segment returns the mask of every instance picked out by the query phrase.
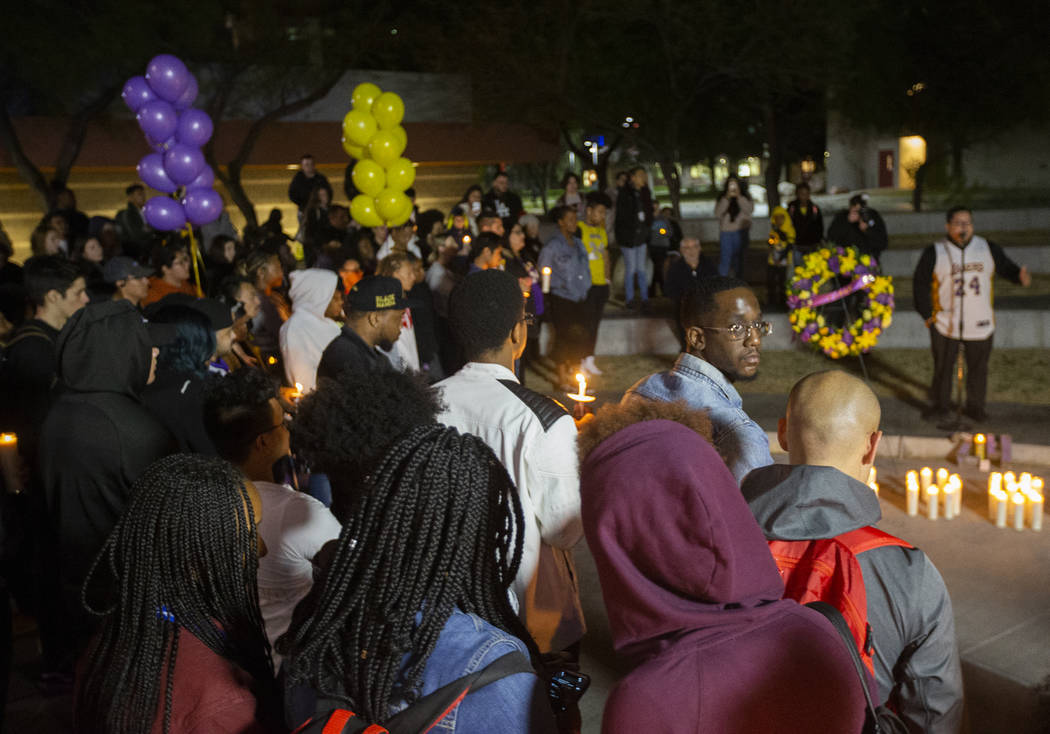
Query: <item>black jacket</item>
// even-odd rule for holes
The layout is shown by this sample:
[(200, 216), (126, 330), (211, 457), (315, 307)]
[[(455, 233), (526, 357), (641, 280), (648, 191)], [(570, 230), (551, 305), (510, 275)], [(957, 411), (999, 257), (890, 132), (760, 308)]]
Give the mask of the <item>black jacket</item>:
[(517, 194), (509, 190), (501, 195), (492, 189), (482, 197), (483, 209), (492, 210), (501, 218), (506, 232), (510, 230), (524, 211), (522, 200)]
[(39, 436), (50, 405), (52, 387), (56, 377), (57, 367), (56, 348), (59, 332), (45, 322), (37, 319), (31, 319), (18, 328), (6, 346), (3, 355), (2, 384), (0, 388), (0, 415), (7, 429), (17, 432), (19, 453), (30, 466), (35, 466)]
[(345, 370), (350, 369), (357, 371), (392, 371), (393, 367), (388, 359), (373, 348), (368, 346), (348, 325), (344, 325), (340, 334), (324, 350), (317, 371), (317, 379), (328, 378), (334, 379)]
[(796, 233), (795, 246), (803, 251), (810, 251), (823, 241), (824, 231), (822, 212), (817, 204), (811, 200), (803, 214), (801, 202), (796, 199), (790, 202), (787, 209)]
[(215, 456), (217, 452), (205, 428), (203, 421), (203, 401), (204, 379), (186, 372), (158, 372), (156, 380), (145, 388), (142, 394), (143, 403), (153, 416), (170, 432), (177, 442), (179, 451)]
[(848, 222), (848, 210), (842, 211), (836, 214), (828, 228), (827, 239), (830, 243), (846, 247), (856, 247), (861, 254), (866, 254), (879, 258), (888, 245), (888, 235), (884, 221), (877, 211), (868, 209), (873, 224), (869, 224), (867, 231), (862, 231), (857, 223)]
[(315, 172), (314, 176), (309, 178), (300, 170), (296, 174), (290, 183), (288, 193), (289, 199), (296, 204), (300, 211), (304, 210), (311, 191), (316, 187), (321, 186), (327, 189), (329, 193), (329, 198), (331, 200), (332, 188), (327, 178), (321, 172)]
[(651, 197), (648, 187), (636, 189), (629, 183), (623, 186), (619, 191), (616, 202), (614, 227), (617, 245), (621, 247), (633, 247), (647, 244), (653, 219)]
[(169, 434), (138, 400), (149, 378), (152, 345), (140, 313), (126, 300), (89, 304), (71, 317), (57, 339), (59, 392), (43, 425), (40, 449), (40, 465), (52, 531), (57, 532), (62, 580), (71, 615), (79, 609), (79, 588), (99, 550), (130, 501), (131, 485), (151, 463), (171, 453), (175, 447)]
[[(695, 270), (687, 263), (683, 257), (677, 257), (669, 264), (664, 284), (664, 289), (667, 297), (679, 303), (690, 290), (695, 287), (700, 279), (707, 278), (717, 274), (717, 268), (711, 260), (701, 255), (698, 265)], [(675, 315), (677, 319), (677, 308)]]

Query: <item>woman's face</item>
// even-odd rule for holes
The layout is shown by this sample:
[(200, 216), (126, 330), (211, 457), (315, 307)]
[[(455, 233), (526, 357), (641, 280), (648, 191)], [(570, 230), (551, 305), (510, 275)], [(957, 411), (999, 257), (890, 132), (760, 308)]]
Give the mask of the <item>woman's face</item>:
[(727, 194), (730, 196), (739, 196), (740, 192), (740, 188), (739, 183), (736, 179), (730, 179), (727, 185)]
[(48, 255), (55, 255), (61, 252), (62, 234), (54, 229), (50, 229), (45, 233), (44, 244), (44, 252)]
[(230, 240), (225, 242), (224, 246), (223, 255), (224, 260), (228, 263), (233, 263), (236, 256), (236, 241)]
[(360, 263), (355, 259), (347, 259), (340, 268), (339, 275), (345, 292), (347, 292), (363, 278), (363, 272)]
[(528, 237), (534, 239), (538, 238), (539, 230), (539, 222), (534, 220), (530, 219), (525, 226), (525, 232)]
[(510, 246), (514, 253), (516, 254), (520, 252), (524, 246), (525, 242), (525, 235), (524, 230), (520, 224), (515, 224), (511, 229), (508, 238)]
[(247, 319), (252, 319), (258, 314), (261, 303), (260, 297), (256, 289), (247, 283), (242, 283), (237, 299), (245, 306), (245, 315)]
[(565, 192), (568, 194), (574, 194), (578, 192), (579, 187), (579, 183), (578, 179), (574, 176), (569, 176), (566, 181), (565, 188)]
[(480, 205), (482, 198), (482, 193), (475, 189), (468, 194), (467, 201), (472, 204), (476, 203)]
[(275, 288), (280, 286), (283, 282), (284, 278), (280, 260), (275, 254), (258, 273), (258, 279), (263, 288)]
[(92, 237), (85, 242), (83, 252), (83, 260), (97, 264), (101, 264), (104, 258), (104, 254), (102, 246), (100, 242), (97, 238)]
[(318, 191), (318, 200), (322, 208), (327, 208), (330, 203), (330, 196), (327, 189), (322, 187)]

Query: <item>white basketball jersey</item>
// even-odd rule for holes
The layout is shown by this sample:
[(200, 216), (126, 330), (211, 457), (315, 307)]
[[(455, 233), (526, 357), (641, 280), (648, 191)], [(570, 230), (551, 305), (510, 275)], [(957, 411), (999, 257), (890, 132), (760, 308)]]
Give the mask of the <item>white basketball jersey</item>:
[(960, 248), (946, 239), (934, 243), (936, 258), (933, 273), (932, 287), (934, 326), (943, 336), (954, 339), (981, 340), (989, 338), (994, 331), (993, 294), (993, 282), (995, 271), (995, 265), (988, 242), (982, 237), (974, 236), (965, 248)]

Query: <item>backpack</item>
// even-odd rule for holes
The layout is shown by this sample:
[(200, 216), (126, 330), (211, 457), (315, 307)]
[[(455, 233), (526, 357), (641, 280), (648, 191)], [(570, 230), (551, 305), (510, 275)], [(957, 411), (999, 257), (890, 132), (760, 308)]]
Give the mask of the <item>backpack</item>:
[(769, 540), (768, 545), (785, 584), (784, 598), (794, 599), (801, 604), (817, 601), (829, 603), (842, 614), (852, 635), (863, 662), (873, 676), (873, 641), (867, 613), (866, 593), (862, 572), (856, 555), (875, 548), (893, 546), (912, 548), (911, 544), (868, 525), (832, 538), (796, 541)]
[[(425, 734), (440, 722), (470, 694), (489, 684), (514, 674), (534, 671), (527, 659), (519, 653), (508, 653), (482, 669), (461, 677), (422, 697), (392, 717), (382, 726), (364, 721), (348, 709), (338, 708), (314, 716), (294, 730), (291, 734)], [(319, 701), (318, 709), (323, 708), (324, 701)]]
[(18, 407), (19, 402), (11, 397), (17, 394), (20, 388), (15, 377), (11, 372), (10, 357), (12, 348), (18, 343), (28, 339), (42, 339), (54, 345), (52, 337), (40, 327), (30, 324), (24, 324), (17, 329), (11, 339), (0, 348), (0, 399), (0, 424), (6, 430), (10, 430), (10, 426), (16, 425), (21, 417)]

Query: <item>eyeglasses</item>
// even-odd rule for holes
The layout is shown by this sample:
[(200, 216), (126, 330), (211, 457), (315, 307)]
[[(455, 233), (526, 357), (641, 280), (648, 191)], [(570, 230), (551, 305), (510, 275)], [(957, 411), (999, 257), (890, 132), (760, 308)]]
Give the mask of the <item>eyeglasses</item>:
[(773, 326), (771, 322), (765, 321), (747, 324), (737, 323), (727, 327), (716, 327), (702, 326), (701, 328), (708, 330), (726, 331), (730, 340), (735, 341), (745, 340), (750, 334), (753, 329), (761, 336), (768, 336), (772, 334)]
[(531, 313), (525, 313), (521, 320), (528, 326), (534, 326), (536, 323), (536, 318), (535, 314)]

